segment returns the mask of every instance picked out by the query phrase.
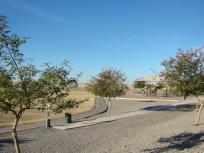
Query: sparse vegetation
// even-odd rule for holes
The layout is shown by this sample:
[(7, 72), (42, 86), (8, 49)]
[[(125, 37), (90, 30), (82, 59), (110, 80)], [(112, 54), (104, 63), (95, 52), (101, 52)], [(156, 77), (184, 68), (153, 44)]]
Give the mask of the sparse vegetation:
[(163, 65), (165, 69), (161, 74), (169, 85), (169, 86), (176, 87), (177, 91), (184, 95), (184, 100), (187, 96), (192, 95), (196, 97), (197, 99), (197, 110), (200, 104), (200, 106), (197, 119), (195, 124), (198, 125), (200, 115), (203, 105), (199, 98), (199, 97), (204, 91), (204, 55), (203, 48), (199, 48), (201, 49), (194, 49), (187, 51), (179, 50), (175, 58), (170, 58), (169, 60), (165, 60), (162, 64)]
[(112, 69), (103, 70), (103, 71), (96, 76), (98, 77), (92, 77), (91, 81), (87, 84), (86, 89), (94, 94), (94, 95), (102, 97), (107, 97), (109, 102), (108, 113), (110, 117), (111, 109), (111, 98), (118, 96), (126, 95), (124, 94), (126, 93), (128, 88), (126, 84), (125, 85), (126, 78), (124, 74), (117, 70)]
[(78, 82), (78, 77), (72, 77), (70, 68), (67, 61), (65, 61), (59, 66), (52, 66), (46, 63), (43, 69), (38, 69), (33, 65), (31, 61), (26, 60), (20, 49), (23, 44), (26, 43), (27, 38), (21, 38), (14, 34), (9, 31), (7, 22), (6, 17), (0, 15), (0, 110), (6, 113), (11, 112), (14, 116), (14, 121), (12, 131), (12, 135), (14, 142), (15, 148), (17, 153), (20, 153), (20, 149), (18, 141), (17, 133), (16, 129), (20, 120), (22, 116), (26, 111), (31, 109), (44, 110), (47, 104), (52, 105), (52, 111), (55, 113), (61, 113), (65, 109), (78, 107), (78, 105), (87, 100), (78, 100), (70, 98), (66, 98), (69, 96), (70, 88), (77, 86)]
[[(62, 112), (57, 114), (53, 113), (50, 114), (50, 119), (53, 120), (63, 118), (65, 112), (68, 112), (72, 114), (77, 114), (83, 112), (88, 111), (94, 108), (95, 106), (95, 99), (94, 95), (89, 92), (82, 90), (78, 90), (78, 88), (70, 91), (70, 96), (69, 94), (68, 98), (78, 99), (77, 100), (88, 98), (88, 101), (84, 103), (79, 104), (78, 108), (68, 109), (63, 110)], [(32, 110), (27, 110), (21, 118), (19, 122), (19, 125), (23, 125), (33, 123), (45, 121), (45, 113), (44, 111)], [(0, 128), (7, 127), (11, 127), (13, 124), (14, 117), (12, 113), (9, 113), (5, 114), (4, 112), (0, 112), (0, 117), (1, 115), (0, 122)]]

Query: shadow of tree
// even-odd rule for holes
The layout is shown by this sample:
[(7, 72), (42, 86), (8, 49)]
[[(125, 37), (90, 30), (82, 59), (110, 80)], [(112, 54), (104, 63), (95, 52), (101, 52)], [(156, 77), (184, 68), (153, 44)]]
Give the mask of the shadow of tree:
[(200, 132), (202, 133), (193, 134), (195, 133), (182, 133), (178, 135), (170, 137), (171, 138), (160, 138), (157, 142), (161, 144), (165, 144), (168, 146), (155, 148), (150, 149), (146, 149), (142, 151), (144, 152), (153, 153), (162, 153), (173, 150), (180, 151), (194, 147), (195, 147), (202, 144), (204, 141), (204, 132)]
[[(0, 139), (0, 151), (4, 148), (2, 147), (7, 147), (9, 145), (13, 145), (14, 143), (13, 144), (13, 139), (11, 138), (7, 138), (3, 139)], [(18, 141), (20, 145), (21, 144), (31, 141), (34, 141), (26, 138), (23, 139), (19, 139)]]
[(170, 105), (163, 105), (148, 107), (142, 109), (142, 110), (151, 111), (182, 111), (187, 112), (194, 111), (196, 106), (192, 104), (187, 104), (185, 105), (174, 106)]

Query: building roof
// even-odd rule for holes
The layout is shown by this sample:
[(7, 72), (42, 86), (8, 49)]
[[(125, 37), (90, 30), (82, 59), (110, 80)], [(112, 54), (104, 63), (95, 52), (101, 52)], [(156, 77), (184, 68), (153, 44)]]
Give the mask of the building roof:
[(138, 81), (151, 82), (158, 82), (162, 80), (162, 78), (157, 76), (151, 76), (147, 77), (144, 77), (136, 80)]

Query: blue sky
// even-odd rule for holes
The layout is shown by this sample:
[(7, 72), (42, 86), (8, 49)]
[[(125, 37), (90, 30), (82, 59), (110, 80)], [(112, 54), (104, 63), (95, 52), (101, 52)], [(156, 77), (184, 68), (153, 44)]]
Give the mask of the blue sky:
[(21, 36), (28, 36), (30, 41), (23, 47), (23, 51), (26, 56), (34, 59), (34, 63), (39, 66), (46, 62), (57, 64), (64, 59), (68, 59), (72, 68), (74, 73), (83, 72), (80, 82), (87, 82), (91, 76), (98, 74), (104, 68), (116, 68), (122, 70), (128, 78), (128, 82), (132, 82), (136, 78), (144, 76), (149, 76), (153, 74), (152, 69), (158, 72), (162, 69), (160, 63), (171, 56), (174, 56), (179, 48), (185, 49), (194, 48), (204, 45), (204, 0), (54, 0), (0, 0), (0, 14), (7, 16), (10, 26), (11, 31)]

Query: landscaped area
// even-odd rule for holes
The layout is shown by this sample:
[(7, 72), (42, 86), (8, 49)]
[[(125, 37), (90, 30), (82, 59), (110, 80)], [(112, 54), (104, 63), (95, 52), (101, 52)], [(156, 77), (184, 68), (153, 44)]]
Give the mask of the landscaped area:
[[(67, 112), (71, 113), (72, 114), (77, 114), (88, 111), (94, 108), (95, 106), (95, 99), (94, 95), (86, 91), (82, 88), (83, 89), (76, 88), (71, 91), (69, 96), (67, 97), (71, 98), (82, 99), (88, 98), (89, 99), (87, 102), (80, 104), (78, 108), (65, 110), (61, 113), (59, 114), (51, 113), (50, 115), (50, 119), (52, 120), (56, 119), (60, 119), (64, 118), (64, 113)], [(31, 123), (41, 122), (45, 122), (46, 118), (46, 111), (30, 110), (28, 110), (22, 118), (19, 123), (19, 125), (23, 125)], [(14, 118), (13, 114), (11, 113), (6, 114), (2, 112), (0, 112), (0, 117), (1, 115), (0, 122), (0, 128), (7, 127), (12, 127)]]
[(58, 1), (28, 0), (0, 0), (0, 153), (204, 153), (204, 116), (203, 112), (204, 102), (204, 10), (204, 1), (200, 0), (88, 0), (62, 0)]

